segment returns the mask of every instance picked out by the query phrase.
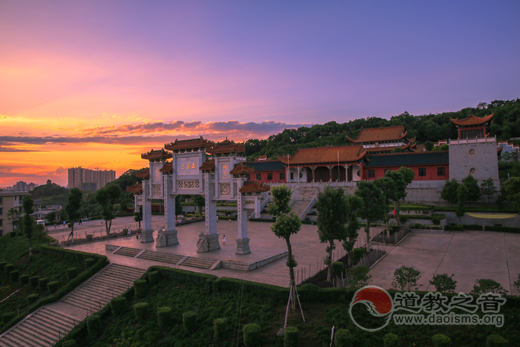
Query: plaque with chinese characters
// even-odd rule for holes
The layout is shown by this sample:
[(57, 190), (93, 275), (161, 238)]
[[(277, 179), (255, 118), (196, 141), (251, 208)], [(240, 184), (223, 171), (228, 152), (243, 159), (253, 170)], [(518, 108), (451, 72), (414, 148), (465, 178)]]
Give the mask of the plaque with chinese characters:
[(176, 166), (177, 175), (182, 176), (194, 175), (198, 175), (199, 173), (199, 159), (198, 157), (195, 157), (191, 158), (178, 158), (177, 161), (177, 168)]

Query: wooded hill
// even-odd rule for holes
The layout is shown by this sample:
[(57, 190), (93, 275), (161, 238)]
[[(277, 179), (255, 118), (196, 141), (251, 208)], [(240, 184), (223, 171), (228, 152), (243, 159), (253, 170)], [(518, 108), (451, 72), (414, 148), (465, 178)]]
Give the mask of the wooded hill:
[(472, 114), (480, 117), (493, 113), (494, 117), (489, 131), (492, 136), (496, 135), (499, 140), (506, 140), (512, 137), (520, 137), (520, 99), (507, 101), (495, 100), (489, 103), (479, 103), (475, 108), (471, 107), (465, 108), (459, 111), (415, 116), (405, 112), (397, 116), (391, 117), (389, 120), (377, 117), (371, 117), (364, 119), (358, 119), (343, 123), (333, 121), (323, 124), (318, 124), (311, 127), (301, 127), (297, 129), (286, 129), (280, 133), (272, 136), (265, 140), (251, 139), (245, 142), (247, 160), (252, 160), (261, 155), (265, 155), (269, 158), (274, 159), (279, 155), (294, 154), (298, 148), (313, 148), (325, 146), (337, 146), (349, 144), (347, 136), (356, 138), (362, 128), (369, 128), (393, 126), (402, 124), (408, 132), (408, 138), (416, 137), (417, 143), (423, 143), (427, 141), (435, 142), (442, 139), (457, 138), (456, 128), (450, 122), (450, 118), (458, 119), (467, 117)]

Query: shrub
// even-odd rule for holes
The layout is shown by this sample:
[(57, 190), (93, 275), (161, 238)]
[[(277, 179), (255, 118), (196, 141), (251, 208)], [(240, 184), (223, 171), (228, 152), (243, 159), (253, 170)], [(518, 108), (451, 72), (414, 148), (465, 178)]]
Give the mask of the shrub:
[(11, 238), (12, 238), (16, 237), (16, 232), (14, 231), (10, 233), (9, 233)]
[(472, 292), (471, 290), (470, 294), (478, 296), (478, 295), (483, 294), (491, 293), (505, 295), (507, 294), (507, 290), (506, 290), (497, 282), (491, 279), (477, 279), (474, 286)]
[(44, 277), (45, 278), (40, 278), (38, 281), (38, 283), (40, 291), (45, 291), (47, 289), (48, 279)]
[(88, 333), (90, 338), (94, 338), (98, 336), (100, 332), (101, 328), (101, 316), (97, 315), (91, 315), (87, 320), (87, 325)]
[(11, 281), (14, 282), (18, 282), (19, 278), (19, 270), (14, 270), (9, 273)]
[(394, 274), (394, 281), (392, 282), (392, 286), (397, 289), (404, 291), (418, 290), (419, 285), (417, 283), (421, 276), (419, 271), (412, 267), (403, 266), (395, 271)]
[(432, 224), (437, 225), (439, 225), (441, 221), (443, 218), (441, 216), (437, 215), (433, 215), (431, 218)]
[(390, 333), (389, 333), (385, 335), (384, 340), (384, 347), (398, 347), (401, 345), (399, 339), (398, 335)]
[(365, 255), (366, 251), (366, 249), (364, 248), (355, 248), (353, 251), (353, 259), (360, 259)]
[(77, 269), (74, 267), (70, 268), (69, 267), (66, 271), (67, 278), (69, 282), (77, 276)]
[(196, 319), (197, 321), (197, 313), (192, 311), (188, 311), (188, 312), (183, 313), (183, 324), (185, 331), (191, 334), (192, 333), (196, 330), (197, 326)]
[(337, 261), (332, 263), (332, 272), (337, 276), (338, 276), (343, 272), (344, 268), (344, 264), (341, 262)]
[(38, 286), (39, 278), (38, 276), (34, 276), (29, 278), (29, 282), (30, 286), (34, 288), (34, 287)]
[(454, 275), (453, 273), (450, 277), (448, 274), (444, 273), (442, 274), (436, 274), (429, 283), (435, 287), (437, 292), (446, 293), (454, 293), (456, 288), (457, 281), (453, 280)]
[(14, 265), (12, 264), (6, 264), (4, 267), (4, 274), (6, 277), (9, 276), (10, 272), (14, 271)]
[(52, 294), (56, 292), (58, 288), (59, 284), (59, 282), (57, 281), (52, 281), (54, 282), (49, 282), (47, 285), (48, 290), (50, 294)]
[(2, 314), (2, 320), (4, 324), (8, 322), (15, 317), (15, 313), (13, 312), (10, 312)]
[(284, 347), (298, 347), (299, 345), (299, 332), (297, 327), (287, 327), (284, 331)]
[(113, 314), (116, 315), (123, 313), (126, 307), (126, 297), (122, 296), (118, 296), (118, 297), (113, 298), (110, 303), (111, 309)]
[(77, 345), (75, 340), (67, 340), (63, 342), (61, 346), (64, 347), (76, 347)]
[(39, 296), (38, 294), (32, 294), (28, 296), (27, 297), (27, 301), (29, 306), (33, 304), (38, 300)]
[(446, 347), (451, 345), (451, 339), (445, 335), (441, 334), (437, 334), (432, 337), (432, 343), (434, 347)]
[(134, 283), (134, 291), (136, 296), (140, 298), (146, 296), (147, 286), (147, 284), (145, 280), (136, 280)]
[(302, 285), (301, 284), (300, 288), (305, 290), (308, 291), (317, 291), (321, 288), (315, 284), (311, 283), (307, 283)]
[(493, 334), (493, 335), (488, 336), (486, 343), (486, 347), (507, 347), (508, 345), (508, 340), (507, 340), (504, 338), (502, 336)]
[(408, 220), (409, 219), (408, 217), (403, 215), (399, 215), (399, 219), (401, 224), (405, 224)]
[(259, 345), (260, 335), (260, 326), (256, 324), (248, 324), (244, 326), (243, 330), (244, 342), (245, 346), (250, 347), (258, 346)]
[(19, 279), (20, 280), (20, 284), (25, 285), (29, 283), (29, 276), (26, 274), (22, 275), (21, 275)]
[(148, 273), (148, 277), (150, 285), (152, 285), (156, 284), (159, 280), (159, 272), (157, 271), (152, 271)]
[(138, 321), (142, 321), (145, 320), (148, 314), (148, 303), (144, 302), (133, 305), (134, 309), (136, 318)]
[(87, 234), (86, 237), (86, 241), (87, 241), (89, 242), (93, 240), (93, 235), (91, 234)]
[(95, 264), (96, 260), (92, 258), (88, 258), (84, 261), (85, 263), (85, 267), (88, 268)]
[(225, 318), (219, 318), (214, 320), (213, 324), (214, 328), (214, 337), (217, 342), (225, 340), (227, 336), (227, 319)]
[(349, 330), (345, 329), (338, 329), (334, 336), (334, 346), (337, 347), (352, 347), (353, 345), (353, 337)]
[(172, 309), (169, 307), (162, 307), (160, 308), (159, 308), (157, 313), (158, 319), (158, 323), (159, 327), (168, 328), (172, 320)]

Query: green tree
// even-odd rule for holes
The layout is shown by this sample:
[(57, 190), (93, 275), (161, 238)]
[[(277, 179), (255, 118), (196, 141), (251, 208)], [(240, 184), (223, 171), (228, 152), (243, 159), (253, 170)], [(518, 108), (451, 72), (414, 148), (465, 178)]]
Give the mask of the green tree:
[(471, 174), (468, 174), (462, 181), (462, 185), (466, 186), (467, 192), (467, 201), (471, 203), (472, 202), (478, 201), (480, 199), (481, 195), (480, 189), (478, 184), (478, 180), (474, 178)]
[(183, 213), (183, 208), (181, 203), (182, 198), (181, 195), (177, 195), (175, 199), (175, 212), (176, 216), (184, 214)]
[(141, 230), (141, 221), (143, 220), (142, 215), (142, 206), (139, 206), (139, 212), (134, 213), (134, 221), (139, 223), (139, 230)]
[(69, 234), (69, 238), (72, 237), (73, 239), (74, 224), (77, 220), (81, 218), (81, 213), (80, 209), (82, 204), (83, 198), (83, 193), (80, 189), (76, 188), (72, 188), (69, 193), (68, 198), (67, 205), (65, 206), (65, 210), (67, 214), (71, 227), (71, 233)]
[(456, 214), (458, 218), (459, 216), (459, 223), (461, 223), (461, 218), (464, 216), (465, 212), (465, 203), (467, 199), (468, 193), (467, 189), (465, 185), (462, 184), (458, 186), (457, 193), (457, 203)]
[(384, 199), (385, 216), (384, 221), (385, 219), (385, 224), (387, 236), (390, 237), (389, 218), (389, 213), (391, 209), (389, 205), (391, 201), (397, 200), (397, 186), (396, 182), (389, 177), (385, 176), (375, 180), (374, 182), (380, 189)]
[(346, 198), (347, 211), (346, 209), (345, 213), (347, 216), (348, 225), (347, 228), (347, 237), (344, 241), (342, 245), (345, 250), (347, 254), (348, 264), (351, 265), (352, 263), (352, 251), (356, 242), (360, 225), (357, 216), (357, 211), (362, 205), (362, 201), (358, 196), (354, 195), (348, 195)]
[(395, 197), (394, 204), (394, 208), (396, 212), (396, 220), (399, 225), (400, 217), (399, 211), (400, 203), (406, 198), (407, 194), (406, 189), (409, 184), (414, 180), (415, 174), (413, 170), (402, 166), (399, 170), (395, 171), (390, 170), (385, 173), (385, 177), (392, 179), (396, 184)]
[(488, 204), (489, 204), (491, 196), (492, 196), (498, 192), (497, 188), (496, 188), (492, 179), (493, 178), (488, 178), (481, 183), (480, 190), (481, 194), (486, 195), (487, 195)]
[(34, 213), (34, 201), (30, 195), (25, 195), (22, 202), (24, 213), (23, 221), (22, 222), (24, 235), (28, 238), (29, 242), (29, 255), (32, 255), (32, 240), (33, 232), (35, 229), (35, 220), (31, 216), (32, 213)]
[(453, 273), (450, 277), (448, 274), (444, 273), (442, 274), (437, 274), (429, 281), (430, 285), (433, 285), (436, 289), (436, 291), (443, 293), (454, 293), (456, 288), (457, 281), (453, 280), (454, 275)]
[(364, 286), (368, 285), (370, 281), (372, 276), (368, 274), (371, 269), (367, 266), (363, 266), (359, 265), (361, 266), (356, 266), (349, 269), (347, 273), (349, 278), (349, 289), (354, 291)]
[(491, 293), (505, 295), (507, 294), (507, 290), (506, 290), (497, 282), (491, 279), (477, 279), (475, 282), (473, 289), (470, 293), (471, 294), (477, 296), (483, 294)]
[(457, 190), (460, 184), (454, 179), (451, 180), (447, 179), (443, 188), (441, 192), (441, 198), (451, 204), (456, 204), (458, 200), (457, 195)]
[(396, 289), (403, 291), (418, 290), (421, 285), (417, 283), (421, 276), (420, 272), (413, 267), (409, 267), (403, 266), (402, 267), (394, 271), (394, 280), (391, 285)]
[(200, 195), (194, 195), (193, 198), (194, 201), (197, 206), (198, 210), (200, 214), (201, 216), (202, 214), (202, 208), (203, 208), (205, 204), (205, 200), (204, 196)]
[(121, 189), (118, 185), (114, 185), (110, 184), (98, 190), (95, 197), (96, 202), (101, 206), (102, 210), (101, 215), (105, 222), (107, 236), (110, 232), (112, 221), (115, 217), (114, 210), (114, 205), (118, 200), (121, 193)]
[(327, 274), (327, 281), (332, 281), (332, 252), (336, 247), (334, 243), (335, 240), (344, 241), (348, 235), (347, 225), (348, 217), (346, 213), (348, 208), (343, 188), (337, 188), (325, 187), (324, 192), (319, 192), (316, 203), (318, 235), (321, 243), (329, 243), (326, 249), (327, 255), (325, 259), (325, 263), (328, 267)]
[(370, 227), (371, 223), (385, 218), (386, 209), (384, 205), (384, 198), (379, 187), (372, 181), (357, 181), (357, 189), (354, 194), (360, 198), (361, 198), (361, 205), (357, 212), (359, 217), (366, 220), (366, 225), (365, 230), (367, 237), (367, 252), (370, 252)]
[(292, 194), (291, 189), (284, 185), (276, 187), (273, 187), (271, 191), (272, 197), (272, 203), (269, 204), (267, 210), (269, 214), (275, 216), (276, 220), (272, 225), (271, 229), (277, 237), (285, 239), (288, 249), (287, 266), (289, 267), (290, 275), (290, 285), (295, 286), (294, 268), (297, 264), (294, 258), (290, 241), (290, 236), (297, 233), (300, 229), (301, 225), (301, 219), (291, 210), (290, 203)]
[(520, 177), (513, 177), (509, 179), (503, 184), (504, 192), (504, 197), (511, 202), (511, 205), (515, 208), (516, 208), (520, 210)]
[(7, 212), (7, 217), (10, 222), (11, 222), (13, 231), (14, 233), (16, 223), (19, 221), (21, 214), (19, 210), (15, 208), (10, 208)]
[(434, 143), (430, 141), (426, 141), (424, 144), (424, 146), (427, 152), (428, 151), (432, 151), (434, 146)]

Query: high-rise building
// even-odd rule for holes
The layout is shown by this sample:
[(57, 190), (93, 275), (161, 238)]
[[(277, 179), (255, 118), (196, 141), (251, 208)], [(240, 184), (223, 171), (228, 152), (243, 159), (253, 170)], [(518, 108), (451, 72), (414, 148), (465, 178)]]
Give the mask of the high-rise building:
[(102, 170), (102, 171), (86, 169), (79, 167), (75, 168), (68, 168), (68, 188), (75, 188), (82, 189), (87, 188), (87, 190), (95, 190), (99, 189), (103, 187), (107, 184), (115, 180), (115, 171), (111, 170)]

